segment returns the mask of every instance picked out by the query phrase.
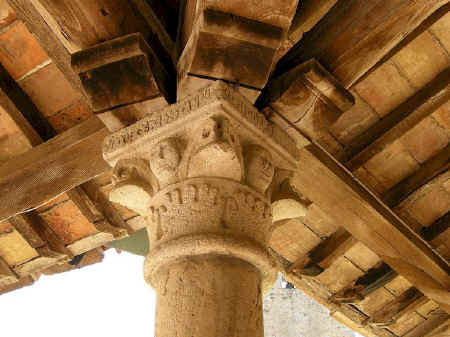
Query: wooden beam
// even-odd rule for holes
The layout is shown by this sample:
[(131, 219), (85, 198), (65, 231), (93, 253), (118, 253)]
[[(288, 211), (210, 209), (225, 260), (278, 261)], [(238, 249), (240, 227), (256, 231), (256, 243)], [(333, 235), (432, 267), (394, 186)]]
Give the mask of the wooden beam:
[(361, 301), (379, 288), (383, 287), (399, 275), (390, 267), (387, 264), (383, 263), (379, 266), (371, 269), (357, 280), (352, 287), (345, 289), (333, 295), (329, 300), (335, 303), (356, 303)]
[[(290, 182), (336, 221), (341, 221), (343, 227), (358, 240), (374, 252), (397, 272), (404, 277), (427, 296), (439, 303), (444, 310), (450, 312), (450, 274), (449, 262), (439, 255), (374, 195), (358, 181), (341, 165), (329, 154), (317, 145), (311, 144), (300, 150), (302, 159), (299, 168)], [(324, 186), (330, 186), (325, 193)]]
[(293, 45), (302, 39), (303, 34), (311, 30), (329, 11), (339, 0), (303, 0), (298, 6), (296, 14), (293, 20), (290, 28), (288, 32), (288, 39), (289, 43)]
[(420, 169), (401, 181), (384, 193), (381, 198), (386, 205), (392, 208), (398, 205), (412, 193), (422, 186), (424, 185), (440, 174), (447, 171), (450, 166), (450, 143), (447, 146), (432, 158), (425, 163)]
[(386, 327), (395, 323), (399, 318), (412, 311), (413, 311), (428, 300), (426, 297), (415, 288), (410, 288), (398, 297), (391, 302), (386, 305), (379, 311), (370, 317), (364, 324), (368, 324), (373, 326)]
[(449, 0), (422, 0), (414, 1), (392, 0), (373, 0), (369, 2), (354, 0), (348, 0), (338, 2), (327, 14), (311, 31), (304, 35), (303, 39), (286, 55), (279, 62), (274, 76), (280, 75), (311, 58), (315, 58), (339, 79), (346, 88), (350, 87), (419, 26), (430, 16), (441, 7), (447, 4)]
[(46, 202), (110, 169), (108, 165), (102, 158), (102, 146), (103, 140), (109, 133), (101, 120), (94, 116), (88, 120), (48, 141), (9, 161), (0, 167), (0, 222), (22, 212), (41, 206)]
[(107, 233), (113, 235), (115, 239), (119, 239), (127, 236), (127, 232), (125, 228), (128, 227), (120, 216), (119, 224), (123, 226), (117, 226), (115, 221), (111, 222), (108, 216), (102, 212), (102, 210), (98, 208), (99, 204), (90, 198), (85, 191), (82, 186), (90, 183), (88, 182), (80, 186), (76, 187), (73, 189), (67, 192), (68, 195), (80, 210), (83, 215), (94, 225), (99, 232)]
[(41, 143), (42, 140), (48, 140), (56, 134), (46, 119), (42, 115), (28, 96), (0, 63), (0, 105), (14, 121), (17, 126), (29, 141), (31, 146), (35, 146)]
[(430, 332), (423, 337), (442, 337), (449, 336), (450, 334), (450, 319), (447, 319), (447, 320), (443, 322)]
[(351, 236), (348, 232), (342, 229), (339, 229), (315, 248), (304, 258), (302, 258), (293, 263), (288, 269), (289, 272), (292, 271), (301, 275), (316, 276), (318, 275), (331, 266), (337, 259), (343, 255), (357, 243), (358, 241)]
[(450, 99), (450, 68), (447, 68), (427, 85), (375, 124), (368, 130), (353, 140), (337, 157), (342, 162), (353, 172), (373, 157), (402, 136), (425, 118), (430, 115)]
[(6, 0), (13, 9), (18, 18), (24, 22), (28, 28), (33, 34), (39, 43), (73, 87), (78, 90), (81, 90), (81, 85), (78, 77), (71, 68), (70, 55), (68, 51), (59, 40), (36, 9), (30, 2), (29, 0)]
[(420, 234), (424, 239), (428, 241), (432, 241), (445, 231), (450, 227), (450, 211), (447, 212), (447, 213), (438, 219), (429, 226), (425, 227), (421, 230)]
[(429, 334), (436, 329), (437, 329), (442, 325), (449, 321), (449, 315), (442, 313), (437, 313), (414, 328), (409, 332), (402, 337), (433, 337)]
[(355, 85), (362, 81), (369, 75), (373, 72), (377, 70), (380, 66), (390, 59), (411, 42), (431, 27), (435, 23), (447, 14), (450, 10), (450, 3), (448, 3), (441, 7), (434, 12), (428, 17), (415, 29), (409, 34), (392, 49), (382, 58), (367, 72), (361, 77), (353, 84)]

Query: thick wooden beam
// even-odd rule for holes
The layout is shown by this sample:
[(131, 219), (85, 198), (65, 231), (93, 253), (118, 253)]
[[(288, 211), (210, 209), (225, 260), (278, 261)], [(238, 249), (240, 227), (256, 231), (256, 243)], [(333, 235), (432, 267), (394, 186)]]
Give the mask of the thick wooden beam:
[(275, 72), (275, 77), (314, 57), (338, 78), (345, 87), (349, 88), (375, 65), (397, 45), (425, 21), (431, 15), (441, 7), (447, 4), (449, 0), (424, 0), (414, 1), (392, 0), (376, 0), (370, 1), (349, 0), (338, 2), (318, 24), (286, 55), (280, 61)]
[(66, 78), (76, 90), (81, 90), (81, 85), (78, 77), (71, 68), (70, 53), (64, 46), (53, 32), (52, 30), (29, 0), (6, 0), (13, 9), (18, 18), (22, 20), (33, 34), (41, 46), (46, 52)]
[(331, 266), (339, 257), (343, 255), (357, 243), (358, 241), (351, 236), (348, 232), (342, 229), (340, 229), (333, 234), (311, 251), (307, 257), (297, 260), (289, 267), (288, 272), (292, 271), (301, 275), (316, 276)]
[(102, 157), (102, 146), (103, 140), (109, 133), (101, 120), (94, 116), (88, 120), (43, 144), (38, 146), (0, 166), (0, 222), (22, 212), (35, 208), (63, 193), (107, 171), (109, 167)]
[(377, 70), (380, 66), (390, 59), (411, 42), (431, 27), (435, 23), (447, 14), (450, 10), (450, 2), (438, 9), (429, 16), (415, 29), (402, 40), (393, 48), (382, 58), (367, 72), (361, 77), (358, 80), (354, 85), (362, 81), (369, 75), (373, 72)]
[(430, 241), (434, 240), (437, 237), (442, 233), (446, 231), (450, 226), (450, 211), (447, 212), (447, 213), (427, 227), (425, 227), (421, 230), (420, 234), (425, 240)]
[(382, 195), (382, 199), (385, 204), (391, 208), (397, 206), (412, 193), (435, 177), (449, 169), (450, 165), (450, 144), (449, 144), (432, 158), (425, 163), (420, 169), (391, 188)]
[[(360, 183), (341, 165), (329, 154), (317, 145), (311, 144), (301, 150), (302, 161), (291, 182), (295, 188), (299, 190), (337, 221), (341, 221), (343, 227), (358, 240), (373, 251), (397, 272), (404, 277), (427, 296), (439, 303), (444, 310), (450, 312), (450, 274), (449, 262), (439, 255), (374, 195)], [(325, 186), (331, 187), (324, 193)]]
[(328, 12), (339, 0), (305, 0), (300, 3), (298, 7), (290, 28), (288, 32), (288, 38), (289, 43), (293, 45), (299, 41), (300, 41), (303, 36), (303, 34), (311, 30)]
[(450, 68), (447, 68), (426, 86), (395, 109), (355, 139), (336, 157), (342, 162), (352, 171), (356, 170), (373, 157), (402, 136), (425, 118), (430, 115), (450, 99)]

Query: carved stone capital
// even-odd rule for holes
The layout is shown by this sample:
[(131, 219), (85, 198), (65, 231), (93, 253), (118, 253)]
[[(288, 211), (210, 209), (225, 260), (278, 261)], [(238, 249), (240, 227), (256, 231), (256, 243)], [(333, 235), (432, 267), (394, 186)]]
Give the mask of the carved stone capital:
[(279, 179), (274, 179), (276, 172), (294, 170), (298, 159), (296, 145), (281, 129), (267, 121), (243, 96), (224, 83), (217, 82), (180, 102), (146, 117), (135, 124), (108, 137), (104, 144), (104, 158), (115, 168), (114, 173), (116, 189), (111, 192), (110, 199), (136, 211), (147, 219), (150, 250), (145, 266), (145, 278), (152, 286), (158, 289), (162, 270), (167, 273), (167, 266), (197, 256), (221, 256), (245, 261), (257, 269), (267, 284), (274, 280), (275, 270), (266, 248), (272, 224), (271, 193), (278, 190)]

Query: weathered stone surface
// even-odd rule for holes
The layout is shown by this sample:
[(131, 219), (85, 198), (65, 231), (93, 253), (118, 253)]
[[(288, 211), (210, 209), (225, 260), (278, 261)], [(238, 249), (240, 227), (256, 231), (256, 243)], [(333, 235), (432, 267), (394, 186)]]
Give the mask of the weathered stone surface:
[(176, 104), (151, 115), (131, 126), (107, 137), (104, 144), (104, 157), (114, 168), (115, 189), (110, 193), (110, 199), (136, 211), (146, 218), (150, 250), (145, 262), (144, 273), (147, 281), (158, 293), (158, 304), (156, 330), (157, 336), (205, 336), (215, 330), (219, 336), (234, 335), (249, 337), (262, 337), (262, 290), (270, 287), (275, 278), (274, 264), (267, 250), (272, 222), (271, 195), (279, 181), (273, 177), (279, 169), (295, 170), (297, 159), (297, 149), (290, 137), (269, 122), (241, 95), (233, 88), (221, 82), (217, 82)]

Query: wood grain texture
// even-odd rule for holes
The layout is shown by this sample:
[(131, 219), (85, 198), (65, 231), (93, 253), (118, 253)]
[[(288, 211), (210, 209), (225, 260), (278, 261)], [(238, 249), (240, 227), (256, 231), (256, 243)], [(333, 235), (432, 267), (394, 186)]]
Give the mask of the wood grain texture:
[(301, 275), (305, 275), (316, 276), (331, 266), (339, 258), (351, 249), (358, 241), (351, 236), (348, 232), (342, 229), (340, 229), (329, 237), (308, 253), (308, 256), (295, 261), (288, 269)]
[(345, 87), (349, 88), (375, 65), (399, 43), (418, 27), (431, 15), (441, 7), (448, 3), (448, 0), (425, 0), (413, 1), (391, 0), (375, 0), (370, 2), (355, 0), (339, 1), (317, 25), (287, 54), (280, 61), (274, 76), (279, 75), (311, 58), (315, 58), (337, 77)]
[(144, 36), (148, 35), (149, 29), (143, 17), (136, 12), (129, 1), (125, 0), (110, 0), (102, 1), (92, 0), (66, 1), (38, 0), (30, 0), (32, 4), (42, 16), (52, 31), (64, 45), (70, 53), (89, 47), (98, 43), (119, 37), (123, 35), (137, 32), (141, 32)]
[(93, 110), (97, 112), (121, 106), (144, 101), (155, 97), (164, 96), (168, 102), (175, 103), (175, 91), (176, 85), (174, 72), (170, 73), (161, 63), (151, 47), (145, 41), (140, 34), (136, 33), (124, 36), (86, 48), (73, 54), (71, 60), (73, 69), (79, 76), (85, 93), (88, 98)]
[(81, 85), (77, 75), (74, 72), (71, 67), (70, 58), (70, 54), (51, 29), (33, 5), (27, 0), (6, 0), (14, 10), (18, 18), (25, 22), (26, 25), (36, 38), (41, 46), (47, 53), (69, 82), (76, 90), (81, 90)]
[(427, 298), (422, 295), (416, 288), (411, 288), (402, 294), (393, 301), (384, 307), (365, 322), (365, 324), (368, 324), (382, 327), (386, 327), (393, 324), (400, 318), (410, 312), (415, 310), (419, 306), (427, 301)]
[(352, 171), (356, 170), (373, 157), (402, 136), (425, 118), (430, 115), (449, 100), (450, 96), (450, 68), (447, 68), (425, 87), (419, 91), (375, 124), (368, 130), (353, 140), (346, 147), (337, 157), (341, 162), (345, 162), (347, 167)]
[[(450, 311), (449, 296), (450, 279), (449, 274), (450, 268), (449, 263), (434, 251), (385, 205), (362, 185), (344, 168), (327, 153), (316, 145), (309, 145), (301, 150), (302, 164), (292, 180), (292, 184), (337, 221), (345, 219), (342, 225), (347, 231), (378, 255), (382, 259), (426, 295), (440, 304), (444, 310)], [(323, 186), (334, 186), (327, 190), (327, 193), (323, 193)]]
[[(0, 167), (0, 194), (2, 198), (0, 205), (0, 222), (19, 213), (35, 208), (76, 186), (81, 184), (106, 171), (110, 167), (103, 161), (101, 148), (103, 140), (109, 133), (102, 122), (96, 117), (92, 118), (43, 144), (38, 146), (23, 154), (9, 161)], [(83, 154), (83, 159), (78, 155)]]
[(450, 143), (436, 155), (425, 163), (420, 169), (397, 184), (384, 193), (381, 198), (386, 205), (392, 208), (398, 205), (412, 193), (440, 174), (447, 171), (450, 166)]

